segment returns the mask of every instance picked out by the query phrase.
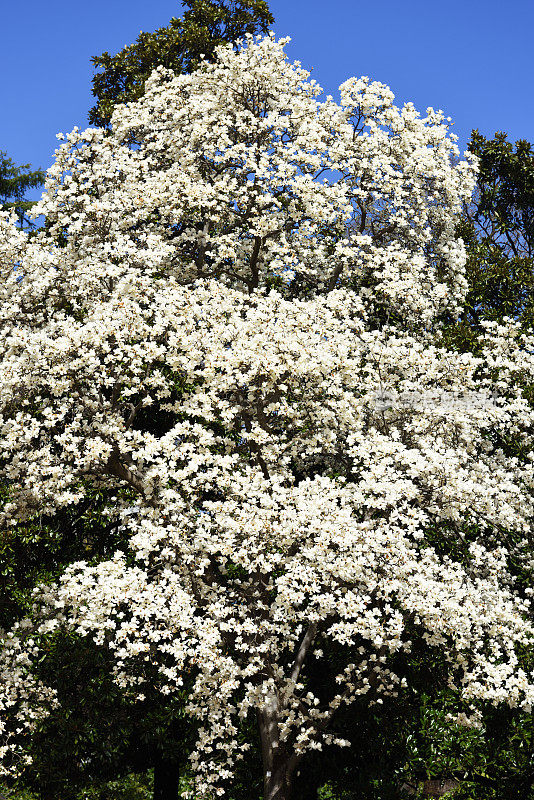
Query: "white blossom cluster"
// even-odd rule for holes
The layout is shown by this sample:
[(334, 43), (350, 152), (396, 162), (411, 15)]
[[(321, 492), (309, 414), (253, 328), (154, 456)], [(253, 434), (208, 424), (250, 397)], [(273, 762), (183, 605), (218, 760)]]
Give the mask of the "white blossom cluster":
[[(391, 669), (391, 655), (410, 648), (415, 634), (447, 655), (451, 684), (468, 697), (531, 707), (534, 683), (518, 664), (517, 647), (533, 641), (529, 604), (516, 590), (507, 560), (527, 546), (533, 515), (533, 412), (518, 387), (518, 377), (534, 376), (534, 342), (513, 325), (489, 326), (478, 356), (449, 351), (439, 343), (440, 318), (460, 308), (466, 288), (463, 243), (454, 236), (458, 212), (473, 188), (475, 165), (460, 155), (442, 114), (430, 108), (422, 119), (410, 104), (398, 109), (388, 88), (365, 78), (342, 84), (340, 104), (327, 97), (299, 64), (288, 63), (282, 42), (270, 37), (219, 49), (217, 63), (178, 77), (161, 68), (154, 72), (140, 101), (116, 109), (111, 130), (74, 131), (60, 147), (36, 214), (46, 214), (47, 228), (28, 238), (6, 216), (1, 222), (0, 408), (2, 477), (10, 492), (2, 515), (6, 524), (77, 503), (91, 485), (132, 490), (113, 497), (115, 512), (129, 538), (129, 549), (97, 565), (74, 563), (56, 585), (36, 590), (35, 640), (17, 629), (6, 635), (0, 662), (4, 684), (0, 691), (6, 765), (54, 695), (31, 676), (38, 639), (65, 625), (113, 650), (117, 682), (139, 698), (156, 665), (163, 694), (192, 684), (187, 711), (201, 722), (193, 760), (201, 794), (220, 793), (243, 749), (236, 736), (240, 717), (258, 714), (266, 773), (266, 797), (274, 798), (305, 752), (335, 740), (328, 725), (337, 707), (367, 694), (371, 703), (398, 692), (402, 679)], [(327, 700), (310, 692), (305, 665), (329, 642), (352, 654), (336, 679), (338, 688)], [(446, 393), (447, 404), (395, 401), (415, 393), (422, 398)], [(436, 551), (429, 532), (439, 527), (452, 555)], [(505, 446), (510, 438), (522, 446), (522, 460)]]

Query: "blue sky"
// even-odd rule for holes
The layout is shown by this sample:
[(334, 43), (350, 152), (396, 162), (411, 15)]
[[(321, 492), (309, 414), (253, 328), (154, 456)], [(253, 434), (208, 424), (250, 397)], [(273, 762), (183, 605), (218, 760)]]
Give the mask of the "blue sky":
[[(270, 6), (276, 19), (275, 33), (293, 37), (288, 53), (313, 71), (313, 77), (334, 97), (339, 84), (352, 75), (368, 75), (391, 86), (400, 104), (410, 99), (422, 112), (430, 105), (444, 110), (455, 122), (455, 130), (464, 146), (474, 126), (490, 137), (497, 130), (507, 130), (511, 139), (524, 138), (534, 142), (534, 0), (446, 0), (328, 0), (272, 0)], [(0, 147), (17, 162), (48, 168), (53, 158), (57, 132), (87, 126), (87, 111), (92, 106), (90, 57), (106, 50), (113, 52), (134, 41), (140, 30), (150, 31), (181, 15), (181, 3), (169, 0), (94, 0), (76, 5), (62, 0), (28, 0), (22, 5), (4, 0), (2, 7), (2, 68), (0, 72)]]

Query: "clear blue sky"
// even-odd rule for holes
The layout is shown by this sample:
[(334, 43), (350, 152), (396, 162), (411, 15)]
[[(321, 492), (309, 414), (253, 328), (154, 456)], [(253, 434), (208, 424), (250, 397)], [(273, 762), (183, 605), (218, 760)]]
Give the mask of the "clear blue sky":
[[(351, 75), (368, 75), (391, 86), (400, 104), (411, 99), (422, 112), (430, 105), (444, 110), (455, 122), (455, 129), (463, 146), (474, 126), (490, 137), (497, 130), (507, 130), (511, 139), (524, 138), (534, 142), (534, 0), (327, 0), (272, 0), (270, 7), (276, 19), (275, 33), (293, 37), (288, 53), (313, 71), (314, 78), (334, 97), (339, 84)], [(181, 16), (181, 4), (175, 0), (97, 0), (75, 4), (61, 0), (26, 0), (23, 4), (2, 0), (2, 67), (0, 71), (0, 148), (16, 161), (46, 168), (52, 162), (56, 132), (87, 126), (87, 112), (92, 104), (90, 57), (107, 50), (113, 53), (135, 40), (140, 30), (150, 31), (167, 23), (171, 16)]]

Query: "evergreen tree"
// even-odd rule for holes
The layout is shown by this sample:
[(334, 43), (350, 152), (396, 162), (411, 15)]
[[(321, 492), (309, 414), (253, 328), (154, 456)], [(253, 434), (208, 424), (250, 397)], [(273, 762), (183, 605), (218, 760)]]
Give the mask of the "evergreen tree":
[(474, 129), (468, 148), (480, 161), (477, 185), (471, 202), (465, 206), (464, 216), (459, 231), (467, 245), (466, 277), (469, 285), (467, 300), (460, 324), (453, 326), (455, 340), (460, 347), (470, 349), (484, 321), (500, 321), (508, 315), (519, 321), (526, 329), (534, 326), (534, 149), (528, 141), (520, 140), (513, 144), (508, 141), (506, 133), (498, 132), (489, 140)]
[(91, 125), (108, 126), (115, 104), (137, 100), (143, 93), (146, 79), (157, 66), (162, 65), (178, 73), (187, 73), (199, 67), (202, 56), (209, 60), (213, 58), (216, 47), (225, 42), (232, 43), (248, 34), (266, 33), (274, 21), (266, 0), (184, 0), (183, 4), (187, 9), (182, 18), (172, 18), (167, 26), (150, 33), (142, 32), (134, 43), (124, 48), (112, 57), (107, 51), (92, 59), (92, 63), (98, 70), (93, 79), (93, 94), (96, 99), (95, 106), (88, 112)]
[(5, 211), (14, 210), (19, 218), (19, 223), (22, 228), (26, 224), (31, 224), (26, 215), (28, 211), (34, 203), (26, 199), (25, 196), (28, 190), (43, 185), (45, 175), (42, 169), (32, 170), (30, 164), (17, 166), (7, 155), (5, 151), (0, 151), (0, 210)]

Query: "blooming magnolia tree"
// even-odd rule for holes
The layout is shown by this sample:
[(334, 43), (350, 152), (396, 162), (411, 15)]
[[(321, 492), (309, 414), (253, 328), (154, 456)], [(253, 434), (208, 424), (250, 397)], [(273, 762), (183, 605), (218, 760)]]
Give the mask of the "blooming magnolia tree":
[[(90, 486), (108, 487), (115, 514), (129, 535), (129, 549), (100, 564), (74, 563), (56, 585), (37, 589), (35, 616), (6, 633), (2, 653), (5, 769), (22, 757), (27, 736), (54, 702), (54, 694), (31, 671), (47, 633), (66, 626), (114, 651), (116, 680), (137, 697), (154, 674), (163, 694), (191, 686), (187, 710), (200, 726), (192, 760), (199, 792), (220, 793), (241, 754), (239, 719), (255, 714), (261, 738), (266, 800), (286, 800), (303, 754), (335, 741), (330, 725), (337, 708), (366, 694), (370, 703), (400, 691), (391, 656), (410, 649), (415, 635), (443, 651), (450, 666), (450, 682), (464, 697), (531, 707), (533, 679), (519, 667), (516, 651), (532, 641), (529, 603), (517, 590), (508, 564), (527, 548), (533, 512), (532, 411), (517, 386), (534, 374), (533, 342), (514, 326), (488, 327), (476, 357), (446, 350), (440, 343), (440, 320), (460, 309), (465, 290), (463, 245), (453, 233), (461, 204), (473, 188), (474, 164), (462, 160), (442, 114), (429, 109), (422, 119), (410, 104), (398, 109), (385, 85), (352, 79), (341, 86), (341, 101), (319, 100), (321, 90), (299, 64), (288, 63), (282, 42), (270, 37), (219, 50), (218, 62), (184, 77), (156, 70), (141, 101), (116, 109), (111, 130), (74, 131), (60, 147), (39, 208), (49, 225), (30, 239), (4, 218), (1, 231), (2, 290), (0, 393), (3, 475), (10, 494), (3, 512), (6, 524), (78, 502)], [(306, 667), (330, 641), (348, 655), (331, 696), (311, 692)], [(509, 438), (522, 445), (510, 456)]]

